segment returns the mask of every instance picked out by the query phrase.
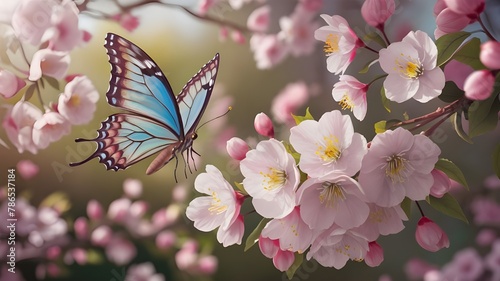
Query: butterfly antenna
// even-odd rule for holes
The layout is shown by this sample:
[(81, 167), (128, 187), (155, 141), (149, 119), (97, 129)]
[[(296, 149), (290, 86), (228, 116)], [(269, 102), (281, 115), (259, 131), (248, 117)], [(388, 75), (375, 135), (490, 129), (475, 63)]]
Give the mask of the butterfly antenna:
[(205, 122), (199, 126), (198, 127), (196, 130), (196, 131), (208, 123), (220, 118), (226, 115), (232, 110), (232, 106), (229, 106), (227, 111), (221, 115), (211, 119)]

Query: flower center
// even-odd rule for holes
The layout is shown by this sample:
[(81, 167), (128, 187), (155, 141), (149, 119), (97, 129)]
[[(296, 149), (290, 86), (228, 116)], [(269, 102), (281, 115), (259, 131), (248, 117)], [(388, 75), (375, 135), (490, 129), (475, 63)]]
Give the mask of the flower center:
[(315, 153), (317, 155), (324, 161), (326, 162), (330, 162), (338, 160), (341, 156), (341, 148), (338, 146), (339, 142), (337, 138), (331, 135), (329, 137), (325, 136), (324, 139), (325, 142), (325, 146), (317, 144), (318, 147)]
[(279, 170), (275, 168), (269, 168), (269, 172), (267, 173), (261, 172), (260, 174), (263, 176), (264, 188), (267, 191), (271, 191), (280, 188), (285, 184), (287, 177), (286, 172), (282, 170)]
[(408, 173), (412, 170), (413, 170), (411, 165), (408, 160), (399, 155), (393, 155), (387, 158), (387, 160), (386, 171), (385, 172), (387, 177), (389, 177), (393, 183), (403, 183), (407, 177)]
[(319, 197), (320, 203), (332, 208), (334, 207), (337, 200), (345, 200), (346, 198), (342, 188), (337, 184), (326, 181), (326, 182), (322, 183), (322, 190), (320, 193)]
[(69, 102), (71, 105), (76, 107), (80, 105), (81, 101), (81, 99), (78, 95), (74, 94), (71, 97)]
[(342, 98), (339, 103), (339, 104), (343, 110), (344, 110), (348, 109), (352, 111), (354, 107), (355, 106), (353, 102), (347, 94), (346, 92)]
[(423, 75), (424, 71), (423, 66), (418, 60), (408, 56), (409, 57), (404, 57), (404, 55), (400, 54), (402, 57), (402, 61), (398, 59), (396, 59), (396, 63), (397, 67), (402, 74), (406, 77), (412, 79), (416, 79), (422, 75)]
[(218, 215), (225, 212), (228, 208), (228, 206), (223, 204), (221, 200), (215, 191), (212, 191), (212, 201), (210, 206), (208, 209), (211, 215)]
[(336, 34), (329, 34), (326, 39), (324, 48), (324, 52), (328, 55), (335, 53), (339, 51), (339, 41), (340, 39), (338, 35)]

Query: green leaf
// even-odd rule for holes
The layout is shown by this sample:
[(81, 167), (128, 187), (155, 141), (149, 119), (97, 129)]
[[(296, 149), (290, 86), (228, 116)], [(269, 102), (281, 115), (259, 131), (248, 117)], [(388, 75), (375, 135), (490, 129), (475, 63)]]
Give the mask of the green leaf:
[(406, 196), (400, 205), (403, 210), (405, 213), (408, 219), (410, 219), (411, 215), (411, 209), (412, 203), (413, 201), (407, 197)]
[(385, 91), (384, 87), (381, 87), (381, 97), (382, 103), (387, 112), (391, 113), (390, 102), (390, 100), (386, 98)]
[(366, 63), (366, 64), (359, 72), (360, 74), (364, 74), (368, 72), (371, 66), (378, 62), (378, 59), (373, 59)]
[(436, 40), (436, 44), (438, 51), (437, 66), (441, 66), (451, 59), (453, 55), (467, 38), (470, 36), (470, 32), (461, 31), (457, 32), (448, 34), (442, 36)]
[(292, 115), (297, 125), (301, 123), (302, 121), (309, 120), (314, 120), (314, 118), (311, 114), (308, 107), (307, 109), (306, 107), (306, 112), (305, 116), (297, 116), (293, 114)]
[(103, 263), (104, 261), (103, 255), (99, 252), (93, 249), (88, 249), (87, 251), (86, 249), (87, 259), (87, 263), (93, 265), (95, 265)]
[[(498, 121), (498, 113), (500, 109), (500, 102), (496, 94), (492, 94), (491, 97), (486, 100), (480, 101), (474, 101), (469, 108), (468, 112), (469, 120), (469, 136), (473, 137), (481, 135), (493, 130), (497, 127)], [(500, 87), (496, 86), (494, 92), (494, 93), (498, 93)]]
[(65, 193), (59, 192), (54, 192), (48, 196), (40, 203), (40, 207), (47, 207), (52, 208), (56, 210), (60, 213), (63, 213), (67, 211), (71, 208), (71, 203), (68, 197)]
[(300, 253), (295, 252), (295, 258), (293, 263), (290, 268), (286, 271), (286, 275), (290, 281), (293, 277), (297, 269), (302, 265), (303, 261), (303, 254), (298, 254)]
[(271, 219), (263, 218), (259, 223), (257, 226), (250, 234), (247, 238), (245, 243), (245, 247), (244, 251), (246, 252), (248, 250), (257, 242), (262, 231), (265, 226), (270, 220)]
[(460, 98), (464, 95), (464, 92), (460, 89), (457, 86), (454, 82), (448, 81), (443, 89), (441, 94), (437, 97), (441, 100), (447, 103), (450, 103)]
[(479, 58), (481, 42), (479, 38), (472, 38), (472, 39), (463, 44), (461, 48), (453, 55), (452, 59), (454, 59), (470, 66), (475, 70), (485, 69), (486, 67), (482, 63)]
[(291, 154), (297, 164), (299, 163), (300, 159), (300, 154), (295, 150), (291, 144), (285, 141), (282, 142), (285, 147), (286, 151), (290, 154)]
[(410, 118), (407, 112), (404, 112), (403, 115), (404, 120), (406, 121), (410, 119)]
[(499, 145), (498, 143), (493, 152), (492, 158), (493, 162), (493, 167), (494, 171), (499, 179), (500, 177), (500, 143)]
[(381, 36), (379, 33), (374, 31), (374, 32), (369, 33), (364, 36), (363, 39), (364, 42), (374, 41), (375, 42), (382, 47), (386, 49), (387, 45), (385, 41)]
[(242, 183), (234, 182), (235, 185), (237, 189), (245, 195), (249, 195), (248, 194), (245, 189)]
[(23, 97), (25, 101), (27, 101), (31, 99), (35, 92), (36, 89), (38, 91), (36, 87), (36, 84), (33, 84), (29, 86), (26, 90), (24, 94), (24, 97)]
[(460, 111), (458, 111), (450, 117), (453, 128), (454, 128), (458, 135), (459, 136), (465, 141), (471, 144), (473, 143), (472, 139), (470, 138), (464, 130), (462, 124), (462, 120), (461, 115), (462, 117), (462, 112)]
[(52, 77), (47, 76), (43, 76), (43, 78), (49, 85), (55, 89), (59, 90), (59, 81), (56, 79)]
[(381, 120), (383, 121), (380, 121), (374, 124), (374, 128), (376, 133), (378, 134), (383, 133), (386, 131), (386, 123), (388, 123), (384, 120)]
[(469, 223), (464, 213), (459, 204), (454, 197), (447, 193), (442, 198), (438, 198), (431, 196), (427, 197), (427, 202), (435, 209), (440, 212), (446, 215), (463, 221)]
[(458, 166), (457, 166), (451, 161), (447, 159), (442, 158), (438, 160), (438, 161), (435, 165), (435, 169), (437, 169), (445, 173), (449, 178), (454, 180), (462, 185), (469, 191), (469, 187), (466, 180), (464, 175)]

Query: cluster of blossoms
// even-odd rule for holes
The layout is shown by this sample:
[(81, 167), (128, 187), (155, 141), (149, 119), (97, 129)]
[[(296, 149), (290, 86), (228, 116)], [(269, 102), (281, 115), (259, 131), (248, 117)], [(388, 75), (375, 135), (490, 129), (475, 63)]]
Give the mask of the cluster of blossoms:
[[(106, 261), (116, 266), (128, 268), (122, 280), (166, 280), (165, 276), (157, 272), (152, 262), (137, 263), (138, 250), (138, 243), (153, 244), (158, 252), (173, 260), (179, 270), (193, 276), (209, 276), (215, 272), (218, 265), (216, 257), (212, 255), (195, 240), (189, 236), (179, 234), (179, 222), (187, 196), (187, 189), (181, 185), (176, 186), (172, 191), (173, 202), (166, 207), (161, 208), (152, 213), (148, 212), (150, 206), (146, 201), (139, 199), (142, 193), (142, 182), (136, 179), (126, 179), (123, 184), (124, 195), (112, 201), (106, 209), (96, 200), (90, 200), (87, 205), (86, 216), (82, 216), (69, 223), (71, 218), (68, 212), (71, 204), (68, 197), (60, 193), (54, 193), (43, 200), (39, 207), (35, 207), (22, 197), (16, 198), (16, 224), (14, 244), (1, 243), (0, 250), (2, 257), (2, 264), (0, 280), (12, 280), (13, 274), (7, 272), (9, 259), (10, 247), (15, 247), (15, 262), (36, 259), (36, 277), (40, 279), (65, 277), (68, 273), (65, 267), (74, 264), (81, 266), (90, 265), (95, 266)], [(32, 161), (24, 160), (18, 163), (17, 170), (22, 177), (27, 180), (36, 177), (39, 168)], [(8, 201), (5, 186), (1, 191), (0, 207), (2, 207), (0, 217), (7, 219)], [(0, 232), (1, 237), (9, 237), (9, 228), (2, 228)], [(16, 280), (24, 280), (21, 273), (16, 272)]]
[[(85, 76), (67, 75), (71, 59), (69, 54), (76, 46), (81, 46), (90, 39), (90, 34), (78, 28), (78, 17), (79, 11), (74, 1), (54, 1), (24, 0), (12, 2), (2, 12), (2, 19), (6, 25), (2, 25), (2, 50), (9, 50), (2, 56), (0, 70), (0, 95), (7, 100), (19, 100), (13, 105), (6, 105), (7, 110), (3, 117), (2, 124), (10, 141), (20, 153), (28, 151), (34, 154), (40, 149), (48, 147), (50, 143), (60, 140), (63, 136), (69, 134), (72, 125), (79, 125), (87, 123), (92, 119), (99, 96), (91, 81)], [(56, 101), (46, 105), (47, 96), (42, 96), (41, 89), (49, 85), (59, 90), (59, 80), (64, 78), (67, 83)], [(37, 97), (43, 109), (39, 108), (29, 101), (33, 96)], [(23, 94), (21, 100), (17, 96)]]

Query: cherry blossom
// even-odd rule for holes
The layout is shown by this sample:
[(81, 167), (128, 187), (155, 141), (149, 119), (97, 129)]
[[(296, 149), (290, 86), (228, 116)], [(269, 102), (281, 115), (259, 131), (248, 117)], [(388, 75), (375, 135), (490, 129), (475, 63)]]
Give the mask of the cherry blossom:
[(486, 100), (492, 95), (495, 84), (495, 78), (493, 74), (488, 70), (478, 70), (470, 74), (466, 79), (464, 83), (464, 89), (466, 97), (472, 100)]
[(483, 64), (487, 67), (491, 69), (500, 69), (500, 42), (494, 41), (490, 41), (486, 42), (481, 45), (480, 59)]
[(292, 114), (293, 114), (309, 100), (310, 91), (306, 83), (302, 82), (296, 82), (289, 84), (275, 96), (274, 101), (273, 99), (271, 110), (273, 117), (277, 122), (287, 124), (295, 124)]
[(287, 54), (288, 54), (289, 50), (285, 42), (276, 35), (265, 35), (255, 34), (251, 37), (250, 44), (251, 48), (254, 52), (254, 58), (257, 63), (257, 67), (260, 69), (269, 69), (283, 61)]
[(263, 136), (271, 138), (275, 137), (274, 136), (274, 128), (273, 124), (271, 120), (266, 114), (261, 112), (255, 116), (254, 123), (254, 127), (257, 132), (258, 133)]
[(271, 9), (269, 5), (265, 5), (263, 6), (258, 8), (253, 11), (249, 16), (247, 22), (247, 27), (254, 32), (265, 32), (268, 30), (270, 22), (270, 15)]
[(385, 235), (396, 234), (402, 231), (405, 227), (402, 221), (407, 221), (408, 219), (406, 215), (400, 206), (396, 206), (387, 208), (381, 207), (374, 204), (368, 204), (370, 211), (368, 217), (364, 223), (360, 226), (356, 228), (356, 232), (360, 233), (370, 241), (374, 241), (378, 239), (379, 235)]
[(46, 75), (58, 79), (62, 79), (66, 74), (68, 70), (70, 62), (70, 57), (68, 53), (59, 51), (55, 51), (48, 49), (41, 49), (34, 54), (31, 62), (29, 76), (29, 80), (34, 81), (41, 79), (42, 75)]
[(12, 17), (12, 25), (16, 34), (20, 40), (27, 42), (35, 46), (37, 46), (41, 44), (42, 37), (48, 28), (52, 27), (52, 22), (51, 20), (53, 8), (58, 5), (58, 2), (54, 0), (21, 0), (17, 6)]
[(11, 72), (7, 70), (3, 69), (0, 69), (0, 95), (4, 98), (10, 98), (12, 97), (19, 92), (19, 90), (23, 88), (26, 84), (26, 82), (15, 75)]
[(348, 75), (341, 75), (338, 82), (333, 86), (332, 95), (335, 101), (337, 101), (342, 108), (352, 111), (354, 115), (357, 119), (361, 121), (365, 118), (367, 110), (367, 105), (366, 94), (368, 89), (368, 85), (360, 82), (355, 77)]
[(51, 27), (47, 29), (41, 40), (45, 40), (49, 41), (49, 48), (58, 51), (70, 51), (79, 44), (80, 44), (83, 38), (83, 32), (78, 27), (79, 20), (78, 19), (79, 11), (74, 1), (63, 1), (60, 5), (54, 6), (51, 17)]
[(87, 123), (92, 119), (96, 108), (96, 103), (99, 98), (99, 94), (90, 80), (85, 76), (77, 76), (65, 86), (64, 92), (59, 96), (58, 105), (57, 107), (60, 114), (66, 118), (72, 125), (79, 125)]
[(242, 139), (237, 137), (234, 137), (227, 141), (227, 145), (226, 148), (229, 155), (232, 158), (239, 161), (244, 159), (246, 156), (247, 151), (248, 152), (249, 148), (248, 144), (243, 140)]
[(50, 143), (55, 142), (59, 140), (64, 136), (70, 133), (71, 129), (71, 125), (62, 115), (57, 112), (50, 111), (45, 113), (42, 117), (35, 122), (33, 126), (33, 131), (32, 135), (34, 144), (41, 149), (47, 148)]
[(395, 0), (365, 0), (362, 6), (361, 11), (363, 17), (366, 22), (370, 25), (379, 29), (382, 29), (385, 23), (393, 14), (395, 10)]
[(22, 153), (26, 150), (36, 155), (38, 148), (33, 141), (33, 126), (36, 121), (42, 118), (42, 113), (40, 109), (28, 102), (24, 102), (20, 101), (8, 109), (3, 121), (2, 125), (6, 132), (9, 139), (18, 150), (19, 153)]
[(484, 271), (484, 264), (481, 258), (476, 250), (472, 248), (466, 248), (454, 254), (453, 260), (442, 268), (443, 279), (446, 280), (478, 280), (478, 279)]
[(154, 265), (150, 262), (145, 262), (147, 263), (135, 264), (133, 265), (128, 268), (126, 278), (125, 276), (125, 281), (163, 281), (166, 279), (165, 278), (162, 274), (156, 273)]
[(314, 38), (314, 32), (319, 26), (318, 22), (313, 21), (313, 14), (301, 9), (297, 9), (288, 17), (282, 17), (279, 22), (281, 30), (278, 36), (284, 39), (288, 46), (290, 53), (295, 56), (299, 56), (308, 55), (312, 53), (316, 44), (316, 40)]
[(419, 220), (415, 234), (416, 240), (421, 247), (431, 252), (435, 252), (443, 248), (448, 248), (450, 244), (448, 237), (446, 234), (436, 223), (424, 216)]
[(19, 173), (24, 179), (28, 180), (32, 178), (38, 174), (40, 170), (39, 166), (30, 160), (22, 160), (18, 162), (16, 166)]

